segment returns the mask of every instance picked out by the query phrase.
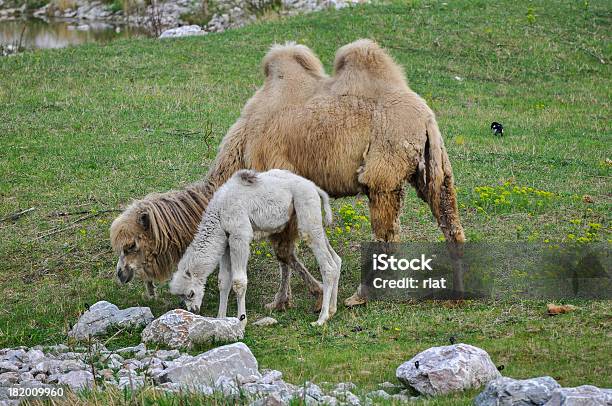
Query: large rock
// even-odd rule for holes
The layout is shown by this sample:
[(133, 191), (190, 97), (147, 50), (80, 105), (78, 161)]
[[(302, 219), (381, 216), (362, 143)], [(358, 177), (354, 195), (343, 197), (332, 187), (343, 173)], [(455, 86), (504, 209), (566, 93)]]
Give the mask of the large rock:
[(242, 339), (244, 335), (244, 331), (243, 327), (238, 319), (233, 317), (223, 318), (213, 318), (200, 316), (181, 309), (176, 309), (166, 313), (154, 321), (142, 331), (142, 342), (162, 343), (172, 348), (190, 348), (196, 344), (214, 341), (229, 342), (237, 341)]
[(488, 382), (501, 376), (485, 350), (466, 344), (457, 344), (449, 346), (433, 347), (420, 353), (397, 368), (396, 373), (397, 378), (407, 387), (421, 394), (430, 395), (439, 395), (467, 389), (480, 387)]
[(222, 378), (228, 378), (233, 380), (237, 380), (241, 377), (254, 376), (261, 379), (261, 375), (258, 370), (258, 363), (248, 347), (242, 342), (232, 344), (219, 347), (201, 354), (188, 361), (167, 370), (161, 380), (165, 382), (178, 383), (182, 386), (195, 388), (212, 387)]
[(188, 25), (190, 26), (185, 26), (169, 29), (162, 32), (159, 38), (169, 38), (190, 36), (197, 35), (203, 35), (208, 33), (202, 30), (201, 26), (195, 25)]
[(474, 403), (477, 406), (487, 406), (491, 405), (506, 406), (522, 406), (543, 405), (550, 399), (554, 390), (561, 387), (553, 378), (547, 376), (523, 380), (519, 380), (506, 377), (502, 377), (489, 382), (484, 390), (475, 398)]
[(576, 387), (574, 388), (559, 388), (553, 391), (549, 401), (544, 406), (607, 406), (612, 405), (612, 389), (600, 389), (594, 386), (586, 385)]
[(140, 327), (145, 326), (151, 322), (154, 318), (149, 307), (133, 307), (121, 310), (115, 305), (106, 301), (99, 301), (88, 309), (81, 317), (69, 333), (69, 336), (73, 337), (78, 340), (85, 340), (91, 336), (102, 335), (106, 333), (111, 329)]

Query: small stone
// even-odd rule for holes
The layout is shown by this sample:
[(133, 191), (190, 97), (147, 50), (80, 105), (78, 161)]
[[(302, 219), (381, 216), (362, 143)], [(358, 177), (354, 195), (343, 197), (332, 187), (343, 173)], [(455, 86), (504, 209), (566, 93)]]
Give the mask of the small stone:
[(368, 398), (377, 398), (388, 399), (392, 396), (385, 391), (381, 389), (379, 390), (373, 391), (368, 393), (366, 396)]
[(91, 372), (83, 370), (80, 371), (71, 371), (66, 374), (60, 376), (58, 380), (58, 384), (62, 385), (66, 385), (70, 387), (75, 392), (81, 389), (86, 388), (92, 388), (94, 378)]
[(254, 327), (255, 326), (261, 327), (265, 327), (277, 324), (278, 322), (277, 320), (271, 317), (264, 317), (252, 323)]
[(151, 322), (154, 318), (149, 307), (133, 307), (121, 310), (115, 305), (106, 301), (100, 301), (91, 306), (81, 317), (69, 333), (70, 336), (78, 340), (85, 340), (92, 336), (102, 335), (114, 328), (123, 328), (128, 327), (132, 328), (145, 326)]
[(66, 361), (62, 361), (60, 367), (62, 372), (66, 372), (80, 370), (86, 369), (87, 367), (85, 363), (79, 360), (64, 360)]
[(15, 372), (19, 371), (20, 368), (14, 363), (3, 361), (4, 362), (0, 362), (0, 375), (1, 373), (10, 372)]
[(284, 406), (288, 404), (288, 403), (283, 400), (277, 393), (271, 393), (265, 397), (257, 400), (253, 402), (250, 406)]
[(342, 404), (348, 405), (351, 406), (360, 406), (361, 403), (358, 397), (350, 391), (346, 390), (336, 390), (331, 393), (336, 397), (336, 398), (342, 402)]
[(143, 376), (137, 376), (130, 375), (130, 376), (119, 377), (118, 387), (119, 389), (128, 388), (131, 390), (133, 390), (137, 389), (141, 387), (145, 384)]
[(133, 346), (134, 354), (134, 358), (139, 359), (141, 359), (145, 357), (147, 353), (146, 347), (144, 343), (140, 343), (140, 344), (134, 347)]
[(172, 360), (177, 358), (180, 356), (180, 352), (178, 350), (174, 349), (175, 350), (158, 350), (155, 354), (156, 357), (160, 359), (165, 361), (168, 360)]
[(200, 26), (196, 25), (186, 26), (178, 27), (166, 30), (162, 32), (159, 38), (172, 38), (206, 34), (206, 31), (203, 31)]
[(119, 378), (128, 377), (135, 377), (137, 376), (137, 372), (131, 369), (129, 369), (123, 368), (118, 371), (117, 375)]
[(265, 371), (262, 377), (259, 381), (259, 383), (267, 384), (271, 384), (277, 381), (283, 380), (282, 379), (282, 374), (280, 371), (274, 370), (268, 370), (270, 371)]
[(19, 373), (15, 372), (7, 372), (0, 374), (0, 386), (7, 386), (18, 383), (20, 377)]
[[(163, 383), (159, 384), (159, 387), (167, 391), (173, 392), (177, 392), (182, 390), (181, 387), (181, 385), (176, 383), (166, 382), (167, 383)], [(212, 393), (212, 388), (211, 390), (211, 395)]]
[(378, 384), (378, 387), (382, 389), (394, 389), (398, 388), (398, 386), (390, 382), (386, 381), (385, 382)]
[(25, 356), (27, 360), (30, 364), (34, 364), (41, 360), (45, 359), (45, 354), (40, 350), (32, 349), (25, 354)]
[(114, 372), (110, 369), (101, 369), (103, 370), (99, 370), (97, 373), (99, 377), (106, 381), (113, 380), (114, 380)]
[(302, 399), (308, 402), (308, 397), (315, 401), (319, 402), (323, 398), (324, 394), (320, 387), (313, 383), (306, 381), (303, 386), (296, 390), (296, 391), (293, 395), (295, 398)]
[(19, 378), (20, 382), (22, 382), (34, 380), (34, 376), (29, 372), (22, 372)]
[(326, 395), (324, 395), (319, 399), (317, 403), (320, 404), (330, 406), (335, 406), (339, 404), (338, 400), (332, 396)]
[(107, 359), (107, 366), (112, 369), (119, 369), (123, 366), (124, 359), (121, 355), (117, 354), (110, 354), (108, 358)]
[(357, 387), (354, 383), (350, 382), (342, 382), (340, 383), (339, 383), (335, 386), (334, 391), (351, 391), (357, 388)]
[(393, 401), (395, 401), (399, 403), (404, 403), (413, 401), (419, 399), (416, 397), (412, 397), (407, 395), (401, 394), (393, 394), (395, 395), (391, 395), (389, 399)]
[(4, 353), (0, 358), (0, 360), (5, 361), (12, 363), (21, 362), (25, 360), (27, 360), (26, 351), (23, 349), (7, 349)]
[(56, 344), (58, 345), (49, 346), (47, 349), (48, 352), (58, 354), (66, 353), (69, 351), (69, 347), (63, 344)]

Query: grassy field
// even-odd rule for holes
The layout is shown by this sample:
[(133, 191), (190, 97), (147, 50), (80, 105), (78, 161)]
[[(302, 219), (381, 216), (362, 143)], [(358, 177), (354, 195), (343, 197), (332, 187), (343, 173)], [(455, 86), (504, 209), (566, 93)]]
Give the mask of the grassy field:
[[(612, 6), (607, 1), (412, 1), (313, 14), (208, 36), (162, 41), (152, 39), (117, 41), (108, 46), (86, 45), (75, 48), (31, 52), (0, 60), (0, 246), (0, 347), (67, 342), (66, 332), (86, 306), (104, 298), (122, 307), (146, 304), (157, 316), (179, 304), (163, 286), (159, 300), (144, 300), (140, 283), (120, 288), (113, 279), (116, 259), (109, 246), (108, 230), (118, 208), (148, 193), (178, 188), (205, 176), (220, 139), (238, 116), (241, 107), (263, 80), (259, 62), (272, 43), (293, 40), (310, 46), (330, 70), (336, 48), (363, 36), (378, 40), (404, 66), (410, 86), (424, 97), (436, 112), (454, 168), (463, 223), (470, 241), (610, 241), (612, 146), (610, 126)], [(449, 337), (486, 349), (507, 376), (523, 378), (550, 374), (566, 387), (588, 383), (611, 388), (612, 316), (608, 301), (586, 302), (574, 313), (553, 318), (545, 317), (545, 302), (486, 302), (454, 306), (443, 303), (399, 304), (376, 302), (355, 310), (342, 307), (326, 328), (313, 328), (312, 301), (298, 278), (294, 278), (294, 308), (276, 316), (280, 324), (268, 329), (247, 328), (245, 339), (263, 368), (281, 369), (290, 383), (354, 381), (364, 392), (387, 380), (394, 381), (395, 367), (425, 348), (447, 344)], [(339, 299), (350, 296), (359, 278), (359, 242), (371, 240), (365, 198), (335, 200), (335, 225), (331, 228), (332, 244), (344, 260)], [(251, 321), (266, 314), (263, 305), (272, 298), (277, 282), (277, 266), (266, 243), (253, 248), (247, 301)], [(402, 237), (406, 241), (438, 241), (441, 236), (428, 210), (411, 189), (405, 200)], [(139, 343), (139, 330), (115, 336), (107, 345), (112, 348)], [(466, 404), (477, 391), (429, 401), (433, 404)], [(216, 289), (208, 289), (202, 314), (216, 315)], [(504, 138), (491, 136), (490, 122), (501, 121), (506, 129)], [(315, 269), (312, 257), (304, 249), (301, 254), (310, 269)], [(12, 221), (11, 214), (30, 208), (34, 209)]]

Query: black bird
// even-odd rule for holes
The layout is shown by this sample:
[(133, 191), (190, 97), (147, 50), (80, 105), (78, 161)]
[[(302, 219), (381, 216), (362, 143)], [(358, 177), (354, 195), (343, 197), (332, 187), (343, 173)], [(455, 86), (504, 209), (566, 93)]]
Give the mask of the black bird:
[(493, 122), (490, 127), (494, 135), (504, 136), (503, 135), (503, 128), (502, 124), (497, 122)]
[(450, 336), (449, 339), (450, 344), (453, 345), (455, 344), (456, 340), (454, 336)]
[(419, 369), (419, 366), (420, 364), (418, 360), (414, 363), (416, 369)]
[(505, 367), (503, 364), (501, 366), (500, 364), (497, 368), (498, 371), (503, 371)]

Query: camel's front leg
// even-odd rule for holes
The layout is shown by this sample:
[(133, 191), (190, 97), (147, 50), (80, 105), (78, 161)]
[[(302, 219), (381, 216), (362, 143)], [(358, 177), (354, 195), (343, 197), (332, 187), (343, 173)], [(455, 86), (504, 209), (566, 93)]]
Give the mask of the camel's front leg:
[(231, 279), (232, 287), (236, 296), (238, 313), (237, 316), (240, 320), (243, 327), (247, 325), (246, 306), (246, 293), (248, 280), (247, 277), (247, 268), (250, 248), (251, 236), (237, 235), (232, 235), (229, 239), (231, 270)]
[[(370, 191), (369, 196), (369, 202), (371, 225), (377, 241), (384, 242), (399, 242), (399, 218), (403, 200), (403, 189), (400, 188), (396, 190), (385, 192)], [(360, 285), (355, 293), (349, 298), (345, 300), (345, 305), (350, 307), (365, 304), (367, 299), (364, 285)]]
[(219, 274), (218, 283), (219, 281), (219, 294), (220, 292), (219, 302), (218, 317), (226, 317), (227, 313), (227, 309), (229, 293), (232, 285), (231, 263), (230, 258), (230, 252), (229, 247), (227, 247), (220, 261)]

